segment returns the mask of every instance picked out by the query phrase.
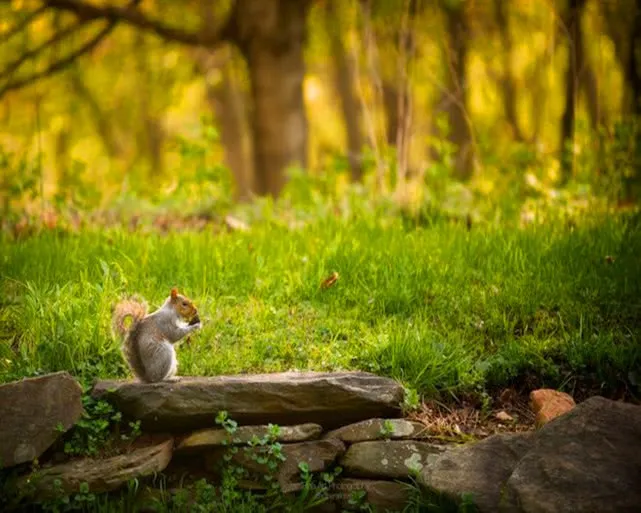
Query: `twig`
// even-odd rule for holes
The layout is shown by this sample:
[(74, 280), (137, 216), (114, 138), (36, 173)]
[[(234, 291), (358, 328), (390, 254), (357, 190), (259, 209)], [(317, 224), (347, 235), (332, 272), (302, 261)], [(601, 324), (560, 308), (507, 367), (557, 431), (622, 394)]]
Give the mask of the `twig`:
[(30, 59), (37, 57), (42, 51), (74, 33), (84, 26), (84, 23), (79, 22), (57, 32), (48, 39), (33, 49), (25, 51), (19, 58), (8, 64), (6, 68), (0, 72), (0, 79), (8, 78), (25, 62)]
[(44, 14), (47, 9), (48, 8), (44, 5), (29, 13), (24, 19), (19, 22), (6, 33), (0, 37), (0, 44), (5, 43), (15, 35), (20, 32), (32, 22), (36, 18), (42, 14)]
[(74, 51), (67, 55), (66, 57), (55, 62), (40, 72), (36, 72), (26, 77), (12, 81), (10, 81), (0, 88), (0, 98), (8, 92), (14, 90), (27, 86), (38, 80), (52, 75), (64, 70), (73, 63), (76, 58), (93, 50), (116, 26), (118, 22), (111, 21), (97, 34), (94, 37)]
[(46, 6), (71, 12), (84, 20), (106, 19), (115, 22), (121, 21), (156, 34), (164, 39), (179, 42), (190, 45), (199, 45), (212, 47), (232, 38), (235, 34), (235, 14), (237, 7), (235, 3), (232, 7), (232, 12), (226, 21), (216, 29), (207, 32), (197, 31), (191, 32), (153, 20), (143, 14), (132, 5), (126, 7), (106, 6), (98, 6), (76, 0), (46, 0)]

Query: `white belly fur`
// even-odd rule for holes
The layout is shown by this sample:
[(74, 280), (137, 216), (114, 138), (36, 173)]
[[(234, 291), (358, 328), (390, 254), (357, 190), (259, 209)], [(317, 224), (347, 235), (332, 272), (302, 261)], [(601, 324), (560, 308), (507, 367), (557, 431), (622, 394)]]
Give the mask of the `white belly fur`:
[(165, 340), (162, 343), (167, 353), (171, 358), (171, 363), (170, 368), (165, 378), (166, 379), (174, 376), (177, 372), (178, 363), (174, 347), (169, 341)]

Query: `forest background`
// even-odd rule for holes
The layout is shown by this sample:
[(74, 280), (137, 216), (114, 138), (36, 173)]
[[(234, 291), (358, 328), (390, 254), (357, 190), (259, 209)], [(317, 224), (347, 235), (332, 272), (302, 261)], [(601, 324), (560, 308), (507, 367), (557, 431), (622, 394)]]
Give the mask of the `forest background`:
[(630, 396), (638, 393), (640, 307), (638, 198), (641, 181), (639, 115), (641, 111), (641, 1), (637, 0), (333, 0), (140, 1), (116, 2), (0, 0), (0, 198), (1, 238), (0, 370), (3, 380), (61, 368), (79, 375), (125, 375), (126, 370), (109, 328), (111, 306), (121, 296), (139, 292), (157, 306), (176, 284), (201, 305), (207, 321), (200, 342), (181, 349), (181, 373), (209, 374), (302, 368), (319, 369), (360, 368), (395, 376), (423, 393), (482, 391), (509, 383), (546, 384)]

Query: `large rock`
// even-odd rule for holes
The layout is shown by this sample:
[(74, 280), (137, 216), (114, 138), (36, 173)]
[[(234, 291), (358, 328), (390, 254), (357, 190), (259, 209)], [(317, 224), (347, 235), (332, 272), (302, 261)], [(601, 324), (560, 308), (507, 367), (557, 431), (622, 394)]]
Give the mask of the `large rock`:
[(9, 467), (34, 460), (53, 444), (60, 435), (74, 425), (79, 419), (83, 411), (81, 397), (82, 391), (80, 386), (66, 371), (38, 377), (25, 379), (0, 386), (0, 467)]
[(338, 428), (327, 433), (323, 438), (337, 438), (348, 443), (389, 439), (395, 440), (404, 439), (416, 439), (425, 437), (427, 430), (425, 426), (421, 423), (402, 419), (377, 419), (370, 419)]
[[(300, 473), (299, 464), (303, 462), (307, 464), (310, 472), (319, 472), (327, 470), (345, 451), (345, 446), (340, 440), (331, 439), (329, 440), (320, 440), (282, 445), (282, 453), (285, 457), (284, 461), (279, 462), (275, 474), (283, 492), (288, 493), (300, 490), (303, 486), (299, 479)], [(249, 479), (244, 482), (246, 487), (259, 488), (264, 484), (261, 477), (272, 473), (267, 464), (256, 460), (252, 456), (265, 456), (270, 447), (250, 447), (247, 452), (240, 448), (232, 457), (232, 461), (242, 466), (250, 473)], [(220, 449), (210, 453), (207, 457), (207, 464), (210, 469), (215, 470), (217, 465), (223, 462), (222, 458), (226, 451)]]
[(37, 500), (53, 499), (61, 495), (67, 495), (79, 492), (86, 482), (90, 493), (102, 493), (118, 489), (132, 479), (140, 478), (161, 472), (165, 469), (171, 460), (173, 445), (173, 439), (169, 439), (159, 444), (135, 450), (130, 453), (103, 459), (81, 459), (39, 470), (19, 479), (16, 484), (17, 489), (27, 496)]
[(480, 512), (522, 513), (593, 512), (638, 512), (641, 498), (641, 407), (608, 400), (601, 397), (594, 397), (552, 420), (539, 430), (531, 433), (495, 435), (482, 441), (450, 450), (426, 465), (421, 474), (420, 481), (423, 485), (460, 503), (463, 494), (470, 494)]
[[(246, 444), (255, 438), (261, 439), (270, 434), (269, 426), (239, 426), (233, 434), (228, 433), (226, 429), (208, 429), (200, 430), (185, 437), (178, 445), (175, 451), (181, 453), (196, 452), (219, 446), (228, 445)], [(308, 423), (294, 426), (285, 426), (279, 427), (278, 435), (274, 437), (273, 441), (290, 443), (306, 441), (318, 438), (322, 432), (322, 428), (319, 424)]]
[(182, 378), (178, 381), (144, 384), (128, 381), (103, 381), (94, 386), (94, 396), (106, 398), (127, 416), (141, 420), (143, 429), (165, 431), (182, 431), (214, 427), (216, 414), (225, 409), (231, 418), (242, 424), (268, 424), (290, 425), (305, 423), (317, 423), (328, 429), (374, 417), (398, 417), (404, 393), (402, 386), (394, 380), (363, 372), (323, 373), (317, 372), (288, 372), (283, 373), (195, 378)]
[(424, 467), (419, 477), (419, 483), (445, 496), (456, 503), (461, 503), (464, 494), (471, 494), (476, 505), (481, 512), (494, 513), (498, 511), (502, 487), (509, 477), (519, 461), (532, 446), (532, 433), (520, 433), (516, 434), (497, 434), (480, 441), (449, 449), (440, 456)]
[(420, 471), (426, 464), (444, 451), (445, 447), (422, 442), (410, 441), (367, 441), (351, 445), (340, 462), (346, 476), (385, 479), (408, 479), (413, 471)]
[(598, 512), (603, 513), (638, 512), (641, 507), (641, 406), (612, 401), (599, 397), (592, 397), (565, 414), (549, 422), (538, 432), (531, 450), (519, 461), (506, 485), (506, 499), (503, 511), (515, 511), (531, 513), (552, 513), (570, 511), (578, 513)]

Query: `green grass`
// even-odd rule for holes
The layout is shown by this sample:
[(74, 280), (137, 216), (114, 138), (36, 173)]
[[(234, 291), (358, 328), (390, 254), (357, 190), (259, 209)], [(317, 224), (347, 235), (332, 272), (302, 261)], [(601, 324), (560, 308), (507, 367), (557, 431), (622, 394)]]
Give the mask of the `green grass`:
[[(227, 373), (251, 373), (296, 369), (323, 370), (360, 369), (394, 377), (423, 393), (469, 393), (535, 376), (538, 384), (568, 388), (584, 380), (611, 391), (625, 383), (632, 391), (641, 374), (641, 227), (634, 221), (610, 218), (583, 224), (571, 230), (563, 222), (522, 229), (477, 224), (470, 232), (464, 226), (439, 222), (420, 228), (395, 218), (380, 220), (318, 220), (296, 231), (264, 223), (245, 233), (132, 234), (122, 230), (84, 232), (77, 235), (48, 232), (20, 242), (0, 239), (0, 382), (40, 372), (67, 370), (77, 376), (124, 377), (128, 374), (110, 329), (111, 306), (121, 297), (138, 292), (155, 308), (164, 300), (173, 285), (195, 300), (204, 322), (204, 329), (179, 349), (179, 374), (212, 376)], [(334, 270), (341, 274), (336, 286), (323, 290), (318, 284)], [(606, 254), (616, 258), (611, 265), (605, 261)]]

